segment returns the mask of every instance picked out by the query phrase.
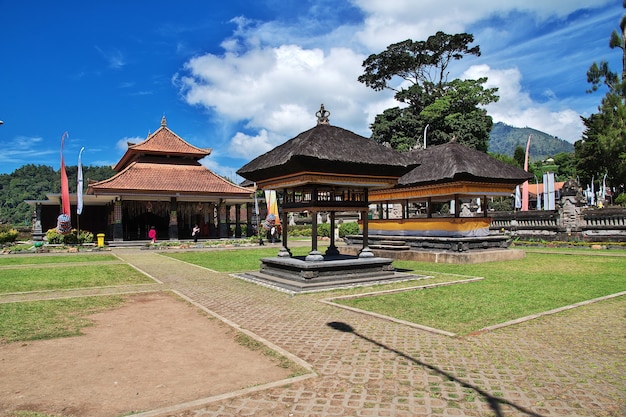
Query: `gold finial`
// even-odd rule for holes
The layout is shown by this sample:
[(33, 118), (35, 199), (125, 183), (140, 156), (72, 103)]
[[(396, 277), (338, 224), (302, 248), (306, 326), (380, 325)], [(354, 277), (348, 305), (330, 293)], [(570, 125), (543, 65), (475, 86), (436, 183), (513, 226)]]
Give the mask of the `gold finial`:
[(329, 120), (330, 112), (326, 110), (325, 111), (324, 104), (321, 104), (321, 108), (317, 113), (316, 111), (316, 116), (318, 120), (318, 125), (323, 124), (329, 124)]
[(166, 127), (166, 118), (164, 114), (161, 121), (161, 126), (164, 127)]

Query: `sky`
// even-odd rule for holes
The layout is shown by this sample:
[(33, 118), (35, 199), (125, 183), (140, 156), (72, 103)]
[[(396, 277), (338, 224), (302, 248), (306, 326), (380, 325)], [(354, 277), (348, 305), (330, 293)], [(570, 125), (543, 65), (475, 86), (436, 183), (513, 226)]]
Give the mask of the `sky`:
[(371, 54), (383, 52), (388, 45), (408, 39), (423, 40), (441, 30), (449, 34), (472, 33), (482, 56), (465, 58), (450, 65), (450, 78), (474, 79), (487, 75), (487, 87), (498, 87), (499, 102), (486, 106), (494, 121), (518, 127), (531, 127), (572, 142), (581, 138), (583, 127), (580, 117), (595, 113), (605, 91), (587, 94), (586, 73), (592, 63), (606, 60), (614, 71), (621, 72), (621, 50), (608, 48), (610, 36), (625, 12), (618, 0), (230, 0), (226, 2), (191, 0), (28, 1), (0, 0), (0, 146), (0, 173), (9, 173), (26, 164), (43, 164), (59, 169), (61, 138), (67, 132), (63, 153), (66, 165), (76, 165), (80, 148), (84, 165), (115, 165), (130, 142), (139, 143), (160, 127), (162, 116), (166, 117), (167, 127), (194, 146), (213, 149), (211, 154), (200, 162), (215, 172), (240, 183), (235, 171), (257, 156), (315, 126), (315, 113), (322, 103), (330, 113), (330, 123), (368, 137), (376, 114), (396, 105), (391, 91), (376, 92), (356, 80), (363, 72), (362, 62)]

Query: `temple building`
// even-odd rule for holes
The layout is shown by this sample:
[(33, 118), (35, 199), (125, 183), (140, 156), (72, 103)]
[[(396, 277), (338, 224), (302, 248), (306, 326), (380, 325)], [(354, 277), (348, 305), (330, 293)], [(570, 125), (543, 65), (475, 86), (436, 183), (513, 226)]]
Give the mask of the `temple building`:
[[(83, 212), (78, 219), (74, 209), (75, 195), (71, 196), (72, 204), (72, 224), (74, 228), (79, 221), (81, 229), (105, 234), (108, 241), (146, 240), (151, 227), (156, 228), (158, 240), (190, 239), (194, 225), (199, 225), (201, 238), (242, 237), (242, 225), (246, 225), (246, 235), (252, 235), (253, 189), (239, 186), (219, 176), (201, 164), (200, 160), (210, 155), (212, 149), (203, 149), (191, 145), (168, 128), (163, 116), (160, 128), (138, 144), (128, 143), (128, 148), (114, 168), (117, 174), (106, 180), (89, 183), (84, 198)], [(35, 202), (38, 220), (44, 233), (55, 226), (60, 202), (57, 195), (48, 195), (48, 201)]]

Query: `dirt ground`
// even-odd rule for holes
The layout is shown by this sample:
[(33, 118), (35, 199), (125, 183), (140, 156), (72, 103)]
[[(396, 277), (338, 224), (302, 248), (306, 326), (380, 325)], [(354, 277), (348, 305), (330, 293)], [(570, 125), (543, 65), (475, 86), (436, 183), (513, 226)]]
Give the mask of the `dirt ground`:
[(84, 329), (85, 336), (0, 345), (0, 417), (16, 410), (26, 410), (61, 414), (71, 416), (110, 417), (127, 413), (153, 410), (286, 378), (290, 371), (282, 368), (258, 351), (254, 351), (235, 343), (233, 330), (216, 319), (208, 317), (196, 308), (167, 293), (132, 296), (122, 308), (91, 315), (96, 325)]

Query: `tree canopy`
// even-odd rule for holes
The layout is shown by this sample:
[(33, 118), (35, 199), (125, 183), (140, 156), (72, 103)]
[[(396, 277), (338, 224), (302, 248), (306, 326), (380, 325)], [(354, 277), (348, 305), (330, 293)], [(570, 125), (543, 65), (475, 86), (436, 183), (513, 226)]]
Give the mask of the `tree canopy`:
[[(12, 174), (0, 174), (0, 223), (9, 223), (15, 225), (30, 225), (33, 208), (23, 200), (46, 200), (46, 194), (60, 193), (60, 171), (55, 171), (52, 167), (44, 165), (27, 164), (17, 169)], [(91, 180), (97, 181), (109, 178), (115, 174), (114, 170), (107, 166), (83, 166), (84, 187)], [(65, 166), (68, 177), (69, 189), (71, 193), (76, 193), (78, 166)]]
[[(616, 48), (621, 49), (622, 59), (622, 73), (613, 72), (606, 61), (594, 62), (587, 73), (587, 78), (592, 87), (586, 92), (595, 92), (602, 86), (606, 87), (607, 91), (598, 108), (598, 113), (592, 114), (589, 118), (582, 117), (585, 128), (582, 140), (575, 143), (576, 163), (577, 172), (585, 184), (594, 177), (598, 179), (606, 174), (608, 186), (615, 187), (623, 193), (626, 180), (626, 14), (620, 21), (620, 32), (614, 30), (610, 37), (609, 46), (612, 50)], [(626, 0), (622, 5), (626, 9)]]
[[(448, 67), (452, 61), (459, 60), (468, 55), (480, 56), (479, 46), (470, 46), (474, 39), (473, 35), (465, 33), (450, 35), (440, 31), (423, 41), (414, 41), (410, 39), (388, 46), (386, 50), (378, 54), (372, 54), (363, 62), (364, 72), (357, 80), (377, 91), (388, 89), (395, 92), (394, 98), (407, 106), (391, 108), (376, 116), (372, 127), (372, 138), (381, 143), (387, 143), (394, 148), (403, 151), (423, 146), (423, 136), (427, 137), (427, 145), (442, 144), (454, 139), (465, 145), (487, 152), (489, 136), (493, 123), (491, 118), (481, 106), (497, 101), (497, 88), (484, 88), (487, 78), (475, 80), (448, 80), (449, 74)], [(402, 79), (398, 86), (391, 80)]]

